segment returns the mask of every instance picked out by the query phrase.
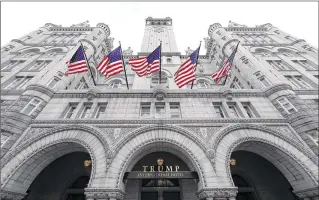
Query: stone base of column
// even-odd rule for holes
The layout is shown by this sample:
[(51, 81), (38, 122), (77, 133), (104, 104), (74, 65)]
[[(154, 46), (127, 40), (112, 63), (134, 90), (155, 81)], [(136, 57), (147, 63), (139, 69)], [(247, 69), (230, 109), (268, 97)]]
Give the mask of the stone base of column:
[(318, 200), (319, 198), (319, 191), (317, 187), (313, 188), (311, 188), (303, 190), (294, 191), (294, 192), (300, 199), (305, 200)]
[(14, 192), (3, 190), (1, 188), (1, 200), (21, 200), (28, 194), (24, 193), (25, 194)]
[(197, 195), (200, 200), (235, 200), (236, 194), (237, 196), (238, 188), (236, 187), (233, 187), (229, 188), (204, 188), (197, 192)]
[(124, 198), (125, 192), (119, 189), (105, 188), (85, 188), (85, 192), (86, 198), (88, 200), (123, 200)]

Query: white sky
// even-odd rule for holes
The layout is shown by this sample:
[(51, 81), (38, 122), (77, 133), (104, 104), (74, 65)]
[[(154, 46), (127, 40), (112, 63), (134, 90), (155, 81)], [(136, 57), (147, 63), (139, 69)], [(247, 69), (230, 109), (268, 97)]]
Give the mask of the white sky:
[[(188, 46), (194, 49), (199, 45), (199, 41), (208, 36), (208, 29), (210, 25), (217, 22), (224, 26), (228, 26), (229, 20), (250, 26), (260, 25), (269, 22), (283, 31), (292, 35), (300, 39), (304, 39), (315, 47), (318, 47), (318, 2), (221, 2), (176, 2), (172, 3), (164, 2), (146, 2), (124, 2), (120, 3), (116, 2), (35, 2), (30, 3), (18, 2), (1, 2), (1, 46), (3, 46), (13, 39), (21, 37), (35, 30), (48, 22), (64, 26), (68, 26), (89, 20), (91, 26), (95, 26), (97, 23), (102, 22), (110, 26), (111, 32), (111, 37), (115, 37), (114, 47), (118, 46), (118, 41), (121, 41), (124, 50), (129, 46), (136, 52), (140, 51), (145, 25), (145, 19), (150, 16), (157, 18), (171, 17), (173, 20), (173, 28), (177, 42), (178, 49), (183, 55)], [(201, 50), (201, 55), (206, 53), (204, 46)]]

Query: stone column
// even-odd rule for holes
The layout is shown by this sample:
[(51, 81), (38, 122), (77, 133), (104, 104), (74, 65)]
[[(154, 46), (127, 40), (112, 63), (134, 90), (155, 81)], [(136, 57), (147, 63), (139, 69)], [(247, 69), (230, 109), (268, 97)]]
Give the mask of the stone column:
[(125, 193), (121, 190), (120, 189), (104, 188), (85, 188), (85, 192), (86, 198), (88, 200), (123, 200), (124, 198)]
[(14, 192), (8, 191), (1, 189), (1, 197), (0, 199), (3, 200), (21, 200), (27, 195), (25, 192), (25, 194)]
[(197, 192), (198, 199), (203, 200), (235, 200), (238, 188), (236, 187), (233, 187), (229, 188), (204, 188)]

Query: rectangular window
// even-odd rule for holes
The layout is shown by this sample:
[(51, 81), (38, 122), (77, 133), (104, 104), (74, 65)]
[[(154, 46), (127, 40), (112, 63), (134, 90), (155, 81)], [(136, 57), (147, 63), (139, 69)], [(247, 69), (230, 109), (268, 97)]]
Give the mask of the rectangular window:
[(171, 102), (170, 105), (170, 110), (171, 118), (181, 118), (180, 103), (176, 102), (178, 103), (175, 103)]
[(290, 83), (292, 84), (294, 89), (308, 89), (313, 87), (305, 81), (302, 76), (285, 76)]
[(257, 115), (253, 110), (252, 105), (248, 102), (243, 102), (241, 103), (244, 109), (244, 111), (245, 111), (249, 118), (253, 118), (257, 116)]
[(149, 117), (150, 115), (151, 107), (151, 103), (149, 102), (143, 102), (141, 103), (140, 112), (140, 116), (143, 117)]
[(80, 118), (85, 118), (83, 119), (90, 118), (91, 114), (92, 107), (92, 103), (88, 103), (90, 104), (84, 104), (82, 112), (80, 116)]
[(12, 82), (8, 84), (5, 88), (6, 89), (18, 89), (25, 88), (24, 86), (34, 77), (29, 76), (25, 77), (21, 76), (16, 76), (12, 81)]
[(231, 84), (230, 88), (237, 89), (244, 89), (244, 87), (240, 82), (237, 77), (235, 77), (232, 84)]
[(84, 78), (81, 78), (81, 79), (77, 85), (75, 87), (76, 90), (83, 89), (87, 89), (88, 87), (88, 86)]
[(70, 119), (73, 115), (76, 108), (78, 104), (79, 103), (69, 103), (69, 104), (65, 112), (64, 117), (65, 118), (66, 118)]
[(4, 71), (10, 71), (17, 67), (21, 64), (25, 62), (23, 61), (11, 61), (3, 67), (1, 67), (1, 70)]
[(316, 70), (316, 68), (308, 63), (306, 60), (293, 60), (294, 63), (299, 65), (306, 69), (307, 70)]
[(50, 88), (54, 88), (61, 79), (57, 77), (55, 77), (49, 82), (48, 87)]
[(271, 86), (270, 81), (269, 83), (268, 79), (265, 79), (267, 78), (263, 76), (258, 78), (265, 87), (267, 87)]
[(231, 117), (238, 118), (239, 116), (237, 109), (235, 104), (229, 103), (228, 102), (229, 113), (230, 111), (229, 116)]
[(225, 118), (225, 115), (222, 108), (222, 104), (220, 103), (213, 103), (214, 108), (216, 113), (219, 118)]
[(284, 97), (280, 97), (276, 99), (278, 100), (277, 101), (285, 111), (289, 114), (291, 114), (297, 112), (297, 109)]
[(156, 102), (155, 105), (155, 111), (156, 117), (165, 117), (166, 110), (165, 109), (165, 103), (163, 102)]
[(292, 70), (292, 68), (286, 64), (281, 61), (275, 60), (272, 61), (268, 60), (267, 62), (277, 70)]
[(104, 115), (106, 114), (106, 108), (107, 104), (105, 103), (99, 103), (97, 108), (95, 118), (99, 118)]
[(46, 67), (51, 61), (37, 61), (28, 69), (31, 71), (39, 71)]
[(1, 147), (3, 147), (3, 146), (9, 139), (9, 138), (13, 135), (7, 132), (1, 132)]
[(21, 113), (26, 114), (24, 115), (28, 115), (30, 116), (37, 107), (41, 104), (41, 100), (37, 98), (33, 98), (22, 110)]

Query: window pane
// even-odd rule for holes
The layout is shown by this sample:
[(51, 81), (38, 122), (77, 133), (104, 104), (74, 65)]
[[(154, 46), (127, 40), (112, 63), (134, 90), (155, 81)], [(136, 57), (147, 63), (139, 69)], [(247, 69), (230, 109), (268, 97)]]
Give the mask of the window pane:
[(81, 118), (89, 118), (90, 114), (91, 106), (85, 106), (85, 107), (82, 114)]
[(32, 104), (28, 104), (28, 106), (24, 109), (22, 113), (28, 115), (31, 113), (36, 106)]
[(215, 111), (218, 117), (223, 118), (224, 118), (224, 115), (222, 109), (220, 105), (216, 105), (218, 106), (214, 106)]
[(99, 118), (101, 114), (105, 114), (106, 108), (106, 106), (99, 106), (97, 113), (96, 118)]

